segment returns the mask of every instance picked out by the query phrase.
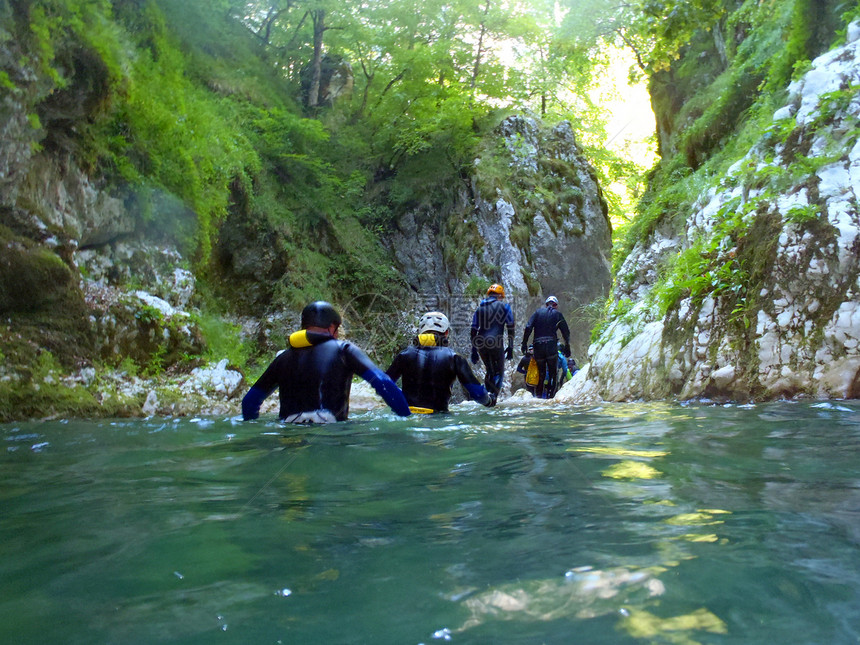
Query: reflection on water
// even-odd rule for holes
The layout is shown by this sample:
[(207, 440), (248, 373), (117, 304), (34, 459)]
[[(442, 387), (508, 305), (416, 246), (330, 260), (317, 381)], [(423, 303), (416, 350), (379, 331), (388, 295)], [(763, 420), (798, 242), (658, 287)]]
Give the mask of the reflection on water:
[(23, 423), (0, 426), (0, 642), (7, 643), (434, 643), (857, 643), (860, 639), (860, 404), (842, 402), (748, 406), (609, 405), (577, 408), (546, 405), (457, 406), (453, 414), (400, 419), (381, 412), (366, 413), (337, 426), (285, 428), (270, 419), (247, 424), (222, 418)]

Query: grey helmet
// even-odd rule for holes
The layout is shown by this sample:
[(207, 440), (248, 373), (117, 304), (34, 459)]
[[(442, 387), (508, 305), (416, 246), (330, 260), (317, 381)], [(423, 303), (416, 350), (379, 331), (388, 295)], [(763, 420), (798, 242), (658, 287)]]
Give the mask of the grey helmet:
[(442, 334), (446, 333), (450, 329), (450, 324), (446, 315), (440, 312), (434, 311), (423, 314), (419, 322), (418, 329), (418, 335), (430, 332), (436, 332)]
[(551, 295), (546, 299), (545, 304), (547, 305), (551, 305), (558, 306), (558, 300), (555, 296)]

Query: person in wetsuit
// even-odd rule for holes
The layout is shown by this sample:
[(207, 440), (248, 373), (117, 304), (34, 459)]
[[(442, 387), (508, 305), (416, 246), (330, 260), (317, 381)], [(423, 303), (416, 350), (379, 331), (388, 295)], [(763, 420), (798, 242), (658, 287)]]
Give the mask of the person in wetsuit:
[(279, 389), (280, 405), (279, 418), (284, 422), (305, 423), (342, 421), (348, 418), (350, 390), (354, 373), (369, 382), (395, 413), (401, 416), (411, 415), (406, 399), (401, 391), (387, 375), (369, 359), (361, 349), (347, 341), (337, 340), (338, 330), (342, 322), (341, 317), (332, 305), (321, 300), (306, 305), (301, 316), (301, 330), (289, 335), (289, 349), (281, 351), (242, 399), (242, 413), (245, 420), (258, 419), (261, 404), (275, 389)]
[(557, 346), (557, 364), (558, 368), (556, 384), (556, 390), (560, 389), (563, 384), (568, 380), (572, 378), (572, 369), (576, 369), (575, 362), (572, 358), (568, 359), (564, 354), (564, 342), (559, 342)]
[(534, 351), (533, 346), (529, 345), (525, 354), (517, 366), (516, 371), (524, 375), (524, 385), (526, 390), (533, 396), (535, 396), (535, 389), (538, 381), (539, 375), (536, 362), (533, 355)]
[(534, 356), (539, 372), (539, 378), (535, 393), (538, 398), (551, 398), (555, 395), (556, 385), (558, 356), (557, 341), (557, 332), (561, 332), (564, 344), (562, 350), (565, 356), (570, 356), (570, 333), (568, 325), (562, 314), (558, 310), (558, 299), (554, 296), (549, 296), (545, 302), (545, 306), (532, 314), (524, 330), (521, 350), (523, 354), (527, 353), (529, 336), (534, 332)]
[[(504, 370), (504, 359), (513, 359), (514, 316), (509, 304), (503, 302), (505, 295), (504, 288), (499, 284), (493, 284), (488, 289), (486, 297), (482, 300), (474, 313), (471, 326), (471, 362), (476, 365), (480, 356), (486, 369), (485, 382), (486, 389), (498, 396), (502, 387)], [(507, 330), (508, 342), (505, 349), (504, 338), (505, 330)]]
[(447, 411), (455, 379), (460, 382), (470, 398), (488, 407), (495, 405), (497, 397), (485, 389), (474, 375), (466, 360), (448, 347), (450, 325), (447, 317), (440, 312), (427, 312), (420, 320), (415, 344), (398, 354), (385, 372), (395, 382), (401, 378), (402, 390), (412, 411), (422, 413), (442, 412)]

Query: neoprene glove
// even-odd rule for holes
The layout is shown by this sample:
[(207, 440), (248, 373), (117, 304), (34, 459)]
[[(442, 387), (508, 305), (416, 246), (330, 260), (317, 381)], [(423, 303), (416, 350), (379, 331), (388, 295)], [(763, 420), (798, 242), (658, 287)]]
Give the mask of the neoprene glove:
[(569, 358), (571, 355), (570, 346), (569, 344), (565, 344), (563, 350), (565, 357)]
[(526, 355), (528, 350), (528, 347), (526, 343), (523, 343), (521, 347), (521, 353), (524, 355)]
[(471, 360), (472, 364), (477, 364), (479, 360), (479, 357), (477, 349), (474, 346), (471, 351)]
[(509, 345), (506, 349), (505, 352), (505, 356), (507, 360), (512, 360), (513, 358), (513, 347)]

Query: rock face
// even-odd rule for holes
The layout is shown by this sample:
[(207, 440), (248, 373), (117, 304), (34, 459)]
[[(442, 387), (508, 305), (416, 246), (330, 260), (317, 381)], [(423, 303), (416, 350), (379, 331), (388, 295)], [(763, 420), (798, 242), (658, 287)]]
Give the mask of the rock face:
[[(8, 5), (0, 10), (0, 65), (8, 77), (0, 97), (0, 234), (0, 310), (17, 336), (9, 343), (20, 355), (6, 357), (8, 363), (26, 368), (45, 349), (68, 370), (96, 361), (114, 364), (129, 358), (146, 366), (155, 356), (166, 365), (177, 356), (200, 354), (203, 340), (192, 317), (186, 312), (195, 289), (194, 278), (177, 249), (169, 244), (144, 241), (138, 229), (144, 221), (137, 196), (122, 187), (111, 187), (90, 177), (76, 161), (76, 127), (94, 113), (106, 93), (104, 68), (95, 60), (78, 61), (78, 57), (87, 55), (83, 48), (69, 48), (72, 62), (64, 72), (66, 84), (60, 89), (36, 64), (23, 39), (12, 37), (3, 29), (14, 23)], [(167, 201), (156, 197), (147, 203), (151, 213), (168, 207)]]
[(468, 350), (470, 317), (479, 300), (480, 287), (497, 281), (504, 286), (517, 322), (516, 352), (527, 319), (548, 295), (556, 295), (571, 327), (573, 348), (584, 352), (592, 323), (581, 314), (582, 308), (606, 296), (610, 283), (611, 230), (606, 207), (593, 172), (577, 146), (570, 124), (565, 122), (546, 130), (537, 118), (516, 115), (505, 120), (494, 133), (504, 150), (499, 156), (509, 179), (512, 186), (486, 186), (484, 166), (494, 161), (485, 157), (476, 159), (470, 187), (460, 191), (458, 201), (449, 212), (410, 211), (403, 215), (389, 241), (398, 265), (419, 300), (415, 308), (439, 308), (449, 314), (453, 329), (453, 344), (459, 351)]
[[(860, 25), (853, 23), (848, 30), (848, 43), (815, 59), (810, 71), (790, 86), (787, 103), (773, 115), (773, 125), (726, 176), (699, 196), (682, 232), (659, 230), (632, 251), (621, 268), (613, 299), (629, 309), (615, 318), (589, 350), (590, 364), (558, 393), (563, 400), (665, 398), (761, 399), (798, 396), (836, 398), (860, 396), (860, 212), (860, 143), (857, 139), (860, 99), (855, 89), (860, 81)], [(669, 258), (680, 257), (691, 250), (708, 249), (717, 259), (709, 279), (716, 281), (704, 297), (683, 294), (663, 315), (651, 295), (659, 272)]]

